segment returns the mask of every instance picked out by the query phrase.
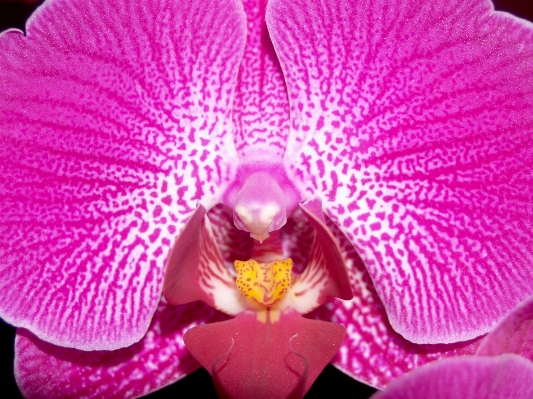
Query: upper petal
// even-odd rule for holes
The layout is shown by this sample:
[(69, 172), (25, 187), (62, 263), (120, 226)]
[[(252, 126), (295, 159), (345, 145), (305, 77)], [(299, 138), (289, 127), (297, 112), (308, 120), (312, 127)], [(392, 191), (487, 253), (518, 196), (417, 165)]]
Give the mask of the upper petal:
[(372, 396), (372, 399), (414, 399), (418, 398), (437, 399), (477, 399), (481, 398), (490, 399), (528, 399), (533, 397), (533, 386), (531, 382), (533, 378), (533, 363), (515, 355), (505, 355), (494, 358), (472, 356), (445, 360), (428, 365), (392, 382), (383, 392), (379, 392)]
[(245, 17), (238, 1), (191, 0), (187, 1), (54, 1), (46, 2), (29, 20), (26, 38), (19, 31), (9, 31), (0, 37), (0, 118), (3, 127), (0, 136), (0, 314), (7, 322), (26, 328), (48, 342), (83, 349), (112, 349), (132, 344), (143, 336), (159, 301), (164, 263), (172, 240), (197, 200), (217, 195), (218, 187), (230, 178), (232, 160), (236, 157), (229, 129), (231, 99), (245, 36)]
[(309, 192), (324, 196), (326, 209), (356, 247), (365, 262), (394, 329), (411, 341), (422, 343), (452, 342), (472, 338), (489, 330), (507, 311), (533, 292), (533, 268), (529, 267), (533, 251), (533, 176), (530, 171), (533, 160), (533, 33), (532, 24), (493, 10), (486, 0), (426, 1), (422, 0), (338, 1), (299, 2), (287, 0), (272, 0), (266, 19), (287, 80), (291, 109), (291, 131), (288, 144), (287, 164), (292, 165), (292, 174), (303, 182)]

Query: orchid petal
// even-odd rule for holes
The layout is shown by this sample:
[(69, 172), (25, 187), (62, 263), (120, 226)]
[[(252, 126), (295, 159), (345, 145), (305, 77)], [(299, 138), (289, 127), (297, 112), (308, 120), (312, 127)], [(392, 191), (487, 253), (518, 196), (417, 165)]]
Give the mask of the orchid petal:
[(319, 374), (336, 352), (344, 336), (344, 328), (337, 324), (306, 319), (294, 311), (282, 312), (277, 322), (267, 322), (259, 321), (256, 312), (243, 312), (235, 318), (224, 322), (209, 324), (193, 328), (186, 333), (184, 340), (191, 354), (211, 373), (220, 396), (235, 399), (260, 398), (301, 398), (309, 388)]
[(412, 372), (394, 381), (384, 391), (374, 394), (371, 399), (415, 399), (419, 398), (436, 399), (530, 399), (533, 395), (533, 364), (525, 359), (515, 355), (505, 355), (493, 358), (473, 356), (469, 357), (460, 357), (436, 362)]
[(233, 107), (233, 122), (236, 148), (243, 163), (263, 161), (274, 163), (281, 161), (286, 147), (289, 128), (289, 107), (286, 87), (280, 65), (272, 45), (265, 22), (266, 0), (244, 0), (243, 4), (247, 19), (247, 28), (246, 45), (239, 72)]
[(530, 297), (510, 312), (482, 341), (476, 353), (477, 355), (494, 356), (506, 353), (514, 353), (520, 355), (533, 361), (533, 297)]
[(371, 386), (381, 389), (391, 381), (409, 371), (435, 360), (462, 355), (473, 355), (481, 342), (481, 338), (452, 344), (417, 344), (410, 342), (394, 331), (387, 319), (387, 315), (365, 266), (353, 246), (332, 221), (326, 218), (327, 226), (339, 244), (348, 269), (349, 280), (354, 292), (354, 299), (350, 301), (331, 300), (308, 315), (319, 320), (338, 322), (346, 328), (346, 337), (337, 354), (331, 361), (333, 365), (354, 378)]
[(141, 341), (129, 347), (113, 351), (83, 351), (55, 346), (40, 340), (27, 330), (18, 329), (15, 345), (15, 374), (18, 386), (26, 399), (74, 398), (92, 399), (106, 398), (126, 399), (139, 397), (161, 388), (180, 379), (197, 368), (198, 364), (191, 356), (185, 347), (183, 341), (183, 333), (200, 321), (211, 322), (223, 320), (224, 315), (198, 302), (190, 305), (176, 307), (160, 304), (148, 331)]
[(271, 0), (267, 14), (267, 24), (287, 82), (291, 107), (291, 127), (286, 161), (294, 178), (302, 181), (308, 192), (324, 197), (326, 210), (360, 253), (386, 309), (392, 327), (410, 341), (420, 343), (447, 343), (471, 339), (490, 330), (502, 316), (533, 292), (533, 268), (529, 267), (533, 252), (533, 176), (530, 171), (533, 163), (532, 129), (533, 121), (533, 27), (530, 23), (493, 10), (489, 0), (426, 1), (422, 0), (334, 1), (299, 2), (288, 0)]
[(351, 299), (353, 294), (344, 260), (337, 242), (325, 224), (321, 201), (317, 196), (299, 205), (303, 212), (315, 230), (315, 237), (313, 241), (309, 264), (293, 283), (291, 287), (291, 291), (294, 309), (303, 314), (310, 312), (331, 297), (337, 297), (343, 299)]
[(199, 203), (195, 211), (192, 215), (176, 240), (169, 257), (166, 269), (163, 290), (164, 297), (169, 304), (178, 305), (200, 300), (209, 305), (230, 315), (235, 315), (246, 309), (246, 300), (242, 295), (236, 285), (235, 279), (229, 272), (219, 251), (209, 219), (206, 215), (206, 209)]
[(163, 266), (172, 239), (185, 221), (195, 201), (216, 195), (221, 185), (234, 173), (228, 163), (236, 157), (229, 129), (231, 99), (245, 37), (244, 13), (238, 1), (146, 1), (58, 0), (45, 3), (28, 21), (26, 38), (18, 31), (11, 30), (0, 36), (0, 113), (2, 124), (0, 154), (0, 259), (0, 315), (9, 323), (29, 329), (40, 338), (58, 345), (83, 349), (115, 349), (137, 342), (145, 333), (160, 298)]

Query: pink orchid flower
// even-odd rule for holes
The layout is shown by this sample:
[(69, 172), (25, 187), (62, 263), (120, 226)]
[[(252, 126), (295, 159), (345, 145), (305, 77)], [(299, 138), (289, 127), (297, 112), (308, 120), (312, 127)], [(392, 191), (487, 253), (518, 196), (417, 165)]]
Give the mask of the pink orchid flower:
[[(138, 397), (172, 383), (199, 366), (182, 343), (184, 333), (198, 324), (223, 320), (223, 314), (195, 300), (199, 299), (238, 317), (223, 323), (239, 323), (250, 309), (230, 311), (216, 299), (225, 287), (201, 283), (201, 272), (216, 269), (171, 268), (192, 253), (198, 261), (207, 254), (196, 241), (197, 252), (173, 250), (165, 280), (184, 289), (164, 293), (172, 303), (195, 302), (177, 307), (161, 301), (165, 264), (173, 242), (200, 202), (215, 222), (205, 236), (218, 244), (217, 266), (244, 252), (242, 235), (226, 225), (231, 223), (262, 241), (282, 227), (279, 248), (292, 249), (297, 258), (316, 260), (305, 247), (308, 226), (291, 212), (317, 195), (328, 217), (315, 227), (324, 237), (327, 224), (348, 266), (348, 278), (325, 266), (324, 288), (350, 282), (353, 301), (328, 300), (330, 295), (346, 296), (344, 289), (316, 293), (313, 307), (292, 303), (282, 310), (306, 312), (328, 299), (311, 316), (345, 325), (347, 334), (332, 362), (347, 374), (376, 387), (436, 358), (475, 353), (479, 339), (532, 291), (533, 157), (533, 25), (493, 9), (489, 0), (320, 1), (260, 0), (121, 1), (59, 0), (46, 2), (28, 21), (26, 37), (14, 30), (0, 36), (1, 213), (0, 315), (18, 328), (15, 367), (19, 386), (26, 397)], [(310, 376), (284, 390), (302, 396), (323, 364), (306, 355), (296, 374)], [(222, 376), (216, 367), (239, 348), (226, 339), (224, 352), (205, 363)], [(295, 357), (302, 354), (295, 337), (307, 330), (298, 328), (282, 339)], [(208, 334), (191, 343), (191, 350), (211, 343)], [(190, 286), (175, 276), (181, 270), (191, 277)], [(225, 280), (229, 285), (228, 269), (218, 269)], [(200, 227), (212, 223), (200, 217)], [(321, 208), (311, 213), (320, 220)]]

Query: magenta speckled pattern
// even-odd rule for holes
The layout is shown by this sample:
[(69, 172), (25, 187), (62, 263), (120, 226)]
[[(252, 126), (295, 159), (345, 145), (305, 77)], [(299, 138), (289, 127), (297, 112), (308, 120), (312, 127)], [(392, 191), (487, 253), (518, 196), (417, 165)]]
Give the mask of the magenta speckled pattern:
[(8, 323), (27, 328), (47, 342), (80, 349), (110, 350), (133, 344), (144, 336), (160, 298), (164, 265), (172, 242), (198, 199), (215, 196), (218, 186), (234, 174), (235, 152), (230, 131), (230, 103), (245, 39), (243, 6), (236, 1), (143, 2), (71, 1), (60, 0), (46, 3), (29, 19), (26, 38), (18, 30), (3, 33), (0, 42), (0, 161), (0, 313)]
[(367, 271), (361, 259), (349, 241), (330, 219), (326, 219), (328, 227), (339, 243), (343, 256), (346, 260), (350, 282), (353, 290), (354, 298), (350, 301), (332, 300), (311, 313), (310, 316), (321, 320), (337, 322), (346, 327), (346, 337), (337, 354), (332, 360), (332, 364), (358, 380), (377, 388), (383, 388), (387, 383), (409, 371), (432, 361), (453, 356), (474, 354), (480, 342), (480, 338), (453, 344), (415, 344), (405, 339), (392, 328), (388, 320), (386, 312)]
[(188, 352), (183, 342), (183, 334), (189, 329), (197, 325), (199, 320), (213, 322), (225, 320), (226, 316), (199, 302), (176, 307), (160, 304), (157, 310), (147, 333), (141, 341), (127, 348), (114, 351), (94, 351), (88, 352), (55, 346), (42, 341), (26, 330), (19, 328), (16, 342), (15, 375), (22, 393), (26, 399), (48, 399), (52, 398), (75, 399), (83, 398), (88, 399), (130, 399), (140, 397), (174, 382), (196, 369), (199, 365)]
[(286, 148), (289, 129), (289, 107), (287, 91), (280, 65), (270, 39), (265, 20), (265, 15), (267, 0), (244, 0), (243, 4), (247, 19), (247, 29), (246, 45), (239, 72), (233, 107), (233, 116), (235, 140), (235, 146), (243, 163), (260, 161), (281, 162)]
[(363, 0), (359, 1), (323, 0), (308, 2), (272, 0), (267, 11), (267, 24), (286, 79), (291, 107), (291, 128), (285, 157), (290, 160), (290, 173), (311, 194), (322, 196), (326, 210), (359, 252), (383, 302), (392, 327), (410, 341), (420, 343), (447, 343), (471, 339), (489, 331), (502, 316), (533, 292), (533, 236), (531, 232), (533, 224), (533, 137), (533, 24), (494, 10), (489, 0), (425, 0)]

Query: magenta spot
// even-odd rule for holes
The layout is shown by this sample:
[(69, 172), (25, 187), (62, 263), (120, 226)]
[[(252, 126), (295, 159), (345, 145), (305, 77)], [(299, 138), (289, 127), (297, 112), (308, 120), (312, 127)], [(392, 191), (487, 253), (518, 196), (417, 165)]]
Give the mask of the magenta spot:
[(159, 206), (156, 206), (153, 212), (153, 217), (155, 218), (159, 217), (162, 213), (162, 207), (158, 205)]
[(141, 223), (141, 225), (139, 229), (140, 232), (143, 233), (147, 231), (149, 227), (149, 223), (143, 220)]
[(372, 210), (376, 203), (376, 201), (371, 199), (368, 199), (367, 197), (366, 201), (368, 206), (370, 210)]
[(316, 125), (316, 129), (317, 131), (321, 130), (324, 126), (324, 117), (322, 116), (320, 116), (318, 120)]
[(149, 239), (151, 243), (154, 243), (157, 239), (159, 236), (161, 232), (161, 230), (160, 228), (156, 228), (153, 233), (149, 235)]
[(319, 170), (319, 177), (322, 178), (323, 178), (325, 173), (325, 168), (324, 163), (320, 158), (317, 162), (317, 166)]
[(364, 213), (366, 214), (359, 215), (356, 219), (364, 222), (366, 222), (370, 216), (370, 213)]
[(377, 223), (373, 223), (370, 225), (370, 229), (373, 231), (377, 231), (381, 229), (381, 223), (379, 222), (375, 222)]
[(354, 202), (350, 202), (347, 206), (349, 212), (353, 212), (355, 210), (361, 209), (360, 208), (357, 202), (358, 201), (352, 201)]
[(391, 240), (391, 236), (387, 233), (382, 233), (380, 239), (384, 241), (389, 241)]
[(170, 205), (172, 202), (172, 198), (169, 194), (169, 196), (163, 197), (160, 201), (166, 205)]
[(344, 220), (343, 225), (346, 227), (350, 227), (354, 222), (352, 218), (350, 217), (348, 217), (348, 218)]

